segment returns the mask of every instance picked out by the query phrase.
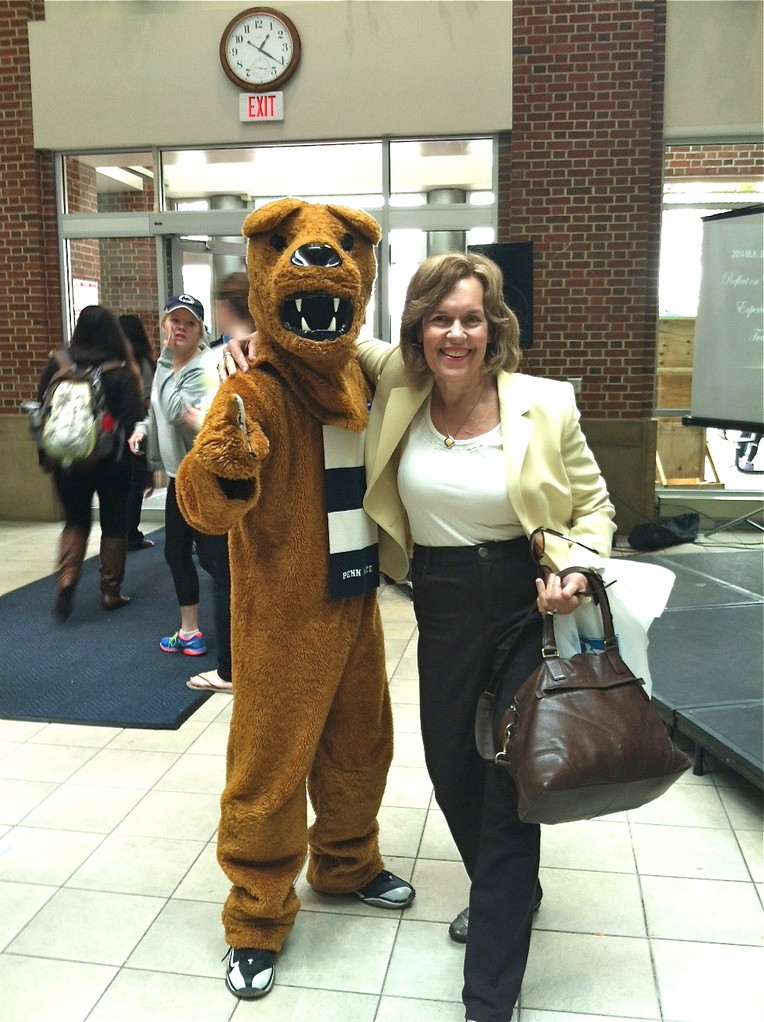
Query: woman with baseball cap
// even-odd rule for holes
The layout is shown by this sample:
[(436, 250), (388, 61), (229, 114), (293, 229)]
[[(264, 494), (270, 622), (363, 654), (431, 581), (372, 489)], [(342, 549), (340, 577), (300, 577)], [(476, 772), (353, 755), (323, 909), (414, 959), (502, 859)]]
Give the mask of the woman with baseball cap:
[(149, 468), (164, 470), (168, 479), (165, 509), (165, 539), (164, 554), (172, 575), (180, 609), (180, 626), (174, 634), (161, 638), (159, 645), (164, 652), (198, 656), (207, 654), (207, 644), (199, 626), (199, 580), (193, 557), (195, 546), (201, 566), (212, 576), (215, 601), (215, 616), (218, 635), (218, 669), (204, 673), (205, 684), (190, 686), (225, 691), (231, 690), (228, 553), (226, 536), (211, 536), (198, 533), (187, 524), (178, 507), (175, 492), (175, 476), (181, 461), (193, 444), (214, 388), (203, 352), (208, 346), (208, 337), (204, 323), (204, 307), (198, 299), (187, 293), (168, 298), (161, 320), (164, 342), (154, 378), (148, 417), (138, 425), (129, 440), (130, 449), (137, 454), (145, 443)]

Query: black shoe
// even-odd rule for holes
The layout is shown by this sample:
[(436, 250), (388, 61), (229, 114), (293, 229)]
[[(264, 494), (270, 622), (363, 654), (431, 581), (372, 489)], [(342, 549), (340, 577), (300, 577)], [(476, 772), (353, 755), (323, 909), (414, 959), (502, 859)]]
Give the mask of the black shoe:
[(394, 909), (403, 909), (412, 903), (415, 897), (415, 891), (411, 884), (388, 871), (383, 870), (367, 884), (355, 893), (365, 904), (376, 907)]
[(454, 918), (449, 927), (448, 933), (451, 940), (458, 943), (466, 944), (468, 929), (469, 908), (467, 907)]
[(275, 951), (250, 948), (238, 949), (231, 948), (227, 956), (225, 983), (229, 991), (239, 998), (248, 999), (258, 999), (269, 993), (273, 986), (275, 977)]
[[(463, 944), (466, 943), (467, 939), (469, 920), (469, 907), (467, 907), (459, 913), (451, 923), (448, 931), (450, 939), (455, 942)], [(537, 894), (537, 899), (533, 906), (533, 913), (537, 912), (540, 907), (542, 899), (542, 893), (539, 887)]]

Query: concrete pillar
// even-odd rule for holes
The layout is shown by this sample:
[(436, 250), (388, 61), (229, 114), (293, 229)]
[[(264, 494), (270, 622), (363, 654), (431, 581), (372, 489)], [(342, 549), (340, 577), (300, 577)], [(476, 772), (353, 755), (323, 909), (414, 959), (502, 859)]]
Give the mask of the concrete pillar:
[[(462, 231), (432, 231), (427, 233), (427, 255), (431, 256), (451, 251), (466, 251), (466, 233)], [(466, 191), (456, 188), (440, 188), (430, 190), (427, 194), (427, 201), (428, 205), (463, 203), (466, 201)]]

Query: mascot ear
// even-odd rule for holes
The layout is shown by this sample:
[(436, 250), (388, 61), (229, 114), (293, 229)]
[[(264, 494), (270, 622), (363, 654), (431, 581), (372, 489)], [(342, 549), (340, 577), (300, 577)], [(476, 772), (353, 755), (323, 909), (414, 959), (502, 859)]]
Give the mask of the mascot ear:
[(326, 207), (330, 212), (345, 222), (356, 230), (375, 245), (380, 241), (382, 232), (380, 227), (376, 220), (362, 211), (341, 206), (331, 204)]
[(244, 221), (242, 228), (242, 234), (248, 238), (258, 234), (267, 232), (275, 227), (304, 204), (301, 200), (294, 198), (285, 198), (266, 204), (261, 208), (249, 214)]

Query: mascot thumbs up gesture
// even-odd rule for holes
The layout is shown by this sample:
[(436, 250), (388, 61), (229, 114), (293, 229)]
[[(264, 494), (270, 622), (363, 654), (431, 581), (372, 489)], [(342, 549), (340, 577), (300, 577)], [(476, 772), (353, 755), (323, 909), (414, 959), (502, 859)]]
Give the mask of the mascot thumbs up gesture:
[[(392, 756), (392, 723), (376, 589), (379, 584), (375, 528), (361, 508), (364, 491), (363, 446), (370, 396), (353, 351), (376, 275), (374, 248), (380, 237), (379, 224), (361, 211), (283, 198), (246, 217), (249, 306), (258, 331), (258, 353), (248, 372), (234, 375), (220, 387), (193, 448), (181, 465), (176, 481), (179, 506), (191, 525), (205, 533), (230, 535), (233, 703), (218, 843), (218, 861), (233, 884), (222, 913), (229, 950), (225, 983), (237, 997), (258, 998), (273, 986), (276, 956), (292, 928), (300, 904), (293, 883), (309, 854), (308, 883), (324, 895), (352, 895), (373, 906), (401, 910), (415, 898), (412, 885), (385, 870), (379, 853), (377, 816)], [(308, 829), (306, 788), (315, 813), (315, 823)]]

